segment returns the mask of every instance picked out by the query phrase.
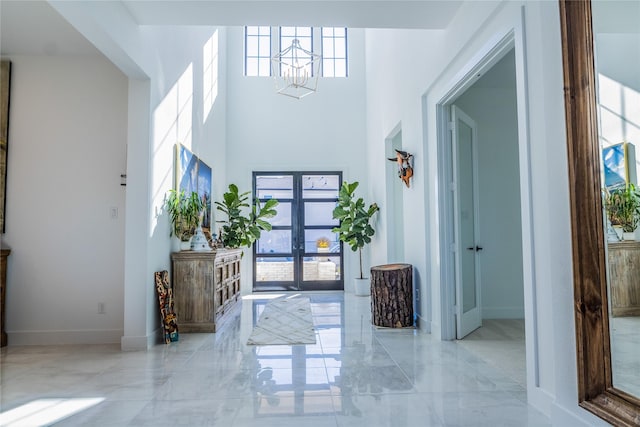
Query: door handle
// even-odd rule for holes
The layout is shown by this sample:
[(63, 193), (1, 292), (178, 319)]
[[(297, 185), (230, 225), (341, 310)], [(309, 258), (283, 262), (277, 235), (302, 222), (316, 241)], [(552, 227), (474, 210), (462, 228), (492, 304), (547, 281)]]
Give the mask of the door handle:
[(484, 250), (482, 249), (484, 248), (477, 246), (473, 247), (467, 247), (467, 250), (475, 251), (473, 250), (477, 251), (476, 252)]

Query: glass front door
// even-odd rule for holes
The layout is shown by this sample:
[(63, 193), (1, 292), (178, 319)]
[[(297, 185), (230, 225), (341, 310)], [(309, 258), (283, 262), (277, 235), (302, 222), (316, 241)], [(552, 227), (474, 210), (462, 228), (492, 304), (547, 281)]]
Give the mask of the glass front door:
[(290, 290), (296, 291), (315, 290), (342, 290), (344, 286), (342, 272), (342, 245), (337, 235), (330, 230), (340, 223), (332, 218), (332, 213), (337, 201), (339, 189), (342, 184), (341, 172), (254, 172), (253, 177), (254, 195), (262, 202), (275, 197), (279, 202), (277, 216), (271, 219), (272, 231), (263, 233), (254, 246), (254, 268), (253, 291), (267, 291)]

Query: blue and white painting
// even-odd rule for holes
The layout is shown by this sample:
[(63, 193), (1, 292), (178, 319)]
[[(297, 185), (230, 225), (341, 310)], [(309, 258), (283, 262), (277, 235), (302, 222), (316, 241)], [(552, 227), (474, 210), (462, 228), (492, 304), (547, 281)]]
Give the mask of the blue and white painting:
[(178, 190), (184, 190), (187, 195), (191, 194), (191, 192), (197, 191), (198, 167), (198, 159), (192, 152), (182, 145), (178, 143), (177, 148), (177, 157), (176, 186)]
[(604, 173), (604, 182), (606, 188), (613, 188), (626, 185), (627, 181), (627, 172), (625, 144), (622, 143), (607, 147), (602, 150)]

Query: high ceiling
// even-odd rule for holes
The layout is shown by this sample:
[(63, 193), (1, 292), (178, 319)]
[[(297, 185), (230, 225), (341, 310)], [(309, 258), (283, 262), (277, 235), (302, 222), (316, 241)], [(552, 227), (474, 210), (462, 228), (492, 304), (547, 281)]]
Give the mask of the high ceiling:
[(14, 1), (0, 0), (0, 54), (5, 55), (36, 55), (40, 54), (51, 55), (58, 54), (69, 55), (98, 54), (97, 50), (64, 19), (45, 1)]
[[(391, 1), (373, 0), (282, 0), (278, 1), (258, 0), (209, 1), (204, 0), (126, 0), (119, 2), (138, 25), (213, 25), (218, 26), (275, 25), (344, 26), (354, 28), (411, 28), (440, 29), (449, 25), (463, 1), (413, 0), (409, 1), (395, 0)], [(0, 0), (0, 51), (1, 55), (38, 54), (96, 54), (97, 50), (45, 1)], [(106, 0), (113, 5), (117, 0)]]

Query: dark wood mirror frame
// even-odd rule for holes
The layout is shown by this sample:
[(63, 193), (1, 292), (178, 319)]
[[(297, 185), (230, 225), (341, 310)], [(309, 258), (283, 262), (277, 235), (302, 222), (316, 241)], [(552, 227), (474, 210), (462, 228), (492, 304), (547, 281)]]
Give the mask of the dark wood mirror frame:
[(596, 82), (590, 0), (560, 0), (560, 8), (568, 155), (573, 251), (574, 289), (574, 303), (576, 330), (579, 405), (616, 426), (640, 426), (640, 399), (615, 388), (612, 381), (605, 250), (604, 222), (602, 204), (600, 174), (600, 150), (598, 138), (596, 99)]

